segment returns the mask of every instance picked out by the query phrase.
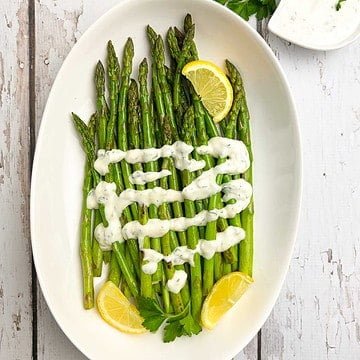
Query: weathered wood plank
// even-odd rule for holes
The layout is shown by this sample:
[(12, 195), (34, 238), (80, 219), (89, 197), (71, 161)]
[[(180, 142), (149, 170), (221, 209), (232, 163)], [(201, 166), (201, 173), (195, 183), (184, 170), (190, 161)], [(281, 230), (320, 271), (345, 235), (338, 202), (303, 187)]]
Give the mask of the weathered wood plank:
[(302, 133), (304, 162), (304, 188), (301, 223), (295, 251), (288, 276), (279, 300), (270, 318), (262, 330), (262, 359), (358, 359), (360, 352), (360, 335), (359, 318), (360, 308), (359, 293), (360, 283), (358, 275), (360, 270), (359, 245), (360, 221), (359, 183), (360, 173), (360, 108), (359, 97), (360, 91), (359, 42), (341, 50), (326, 53), (311, 51), (299, 48), (265, 33), (266, 38), (280, 61), (287, 75), (296, 100)]
[(235, 360), (257, 360), (258, 358), (258, 335), (257, 334), (251, 341), (234, 359)]
[(30, 167), (29, 102), (28, 94), (29, 84), (29, 77), (28, 2), (19, 0), (6, 0), (0, 2), (0, 120), (0, 252), (0, 359), (31, 359), (32, 339), (32, 322), (31, 259), (28, 204), (30, 184)]
[[(37, 96), (36, 99), (36, 134), (40, 124), (42, 113), (50, 90), (54, 79), (61, 65), (67, 54), (76, 40), (75, 35), (77, 31), (77, 24), (82, 12), (82, 2), (76, 1), (72, 2), (66, 1), (59, 3), (48, 1), (37, 1), (35, 9), (35, 19), (36, 49), (35, 60), (36, 78), (35, 83)], [(79, 351), (74, 347), (62, 332), (56, 323), (50, 312), (41, 292), (42, 291), (38, 285), (37, 313), (38, 317), (37, 326), (37, 347), (38, 359), (82, 359), (83, 357)]]
[[(38, 130), (43, 110), (50, 90), (55, 77), (69, 51), (76, 41), (87, 28), (94, 21), (108, 9), (119, 2), (115, 0), (107, 1), (83, 0), (64, 0), (58, 3), (51, 0), (37, 0), (35, 9), (36, 37), (36, 121), (36, 130)], [(42, 295), (40, 287), (38, 287), (38, 302), (37, 306), (38, 316), (38, 359), (48, 360), (67, 359), (72, 360), (85, 358), (71, 343), (62, 332), (52, 316)]]

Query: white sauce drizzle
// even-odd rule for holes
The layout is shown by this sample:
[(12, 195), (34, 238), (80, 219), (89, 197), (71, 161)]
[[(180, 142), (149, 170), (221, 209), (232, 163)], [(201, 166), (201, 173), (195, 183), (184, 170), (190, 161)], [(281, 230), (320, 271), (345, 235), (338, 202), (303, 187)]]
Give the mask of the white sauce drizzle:
[(187, 278), (187, 273), (183, 270), (175, 270), (175, 272), (173, 278), (168, 280), (167, 283), (167, 287), (169, 291), (173, 293), (178, 294), (184, 286), (186, 282)]
[(156, 161), (161, 158), (173, 157), (174, 161), (174, 164), (177, 169), (182, 170), (196, 171), (201, 169), (205, 166), (205, 162), (202, 160), (198, 161), (193, 159), (189, 159), (189, 156), (194, 149), (193, 146), (187, 144), (181, 141), (177, 141), (171, 145), (165, 145), (161, 148), (133, 149), (125, 152), (121, 150), (117, 149), (106, 151), (102, 149), (98, 150), (98, 157), (95, 162), (94, 165), (95, 170), (99, 172), (100, 175), (105, 176), (109, 171), (109, 164), (119, 162), (123, 160), (131, 164), (140, 163), (146, 163)]
[[(245, 146), (241, 141), (218, 137), (209, 140), (208, 145), (198, 147), (196, 151), (202, 155), (207, 154), (217, 158), (223, 158), (224, 162), (204, 172), (191, 183), (181, 191), (167, 190), (160, 187), (143, 190), (128, 189), (117, 195), (115, 183), (100, 182), (95, 189), (91, 190), (87, 199), (87, 208), (96, 209), (100, 204), (104, 205), (106, 221), (110, 224), (106, 227), (101, 223), (95, 228), (95, 236), (103, 250), (110, 250), (113, 242), (135, 238), (139, 240), (140, 249), (144, 251), (144, 258), (147, 262), (143, 265), (142, 270), (146, 273), (151, 274), (155, 272), (158, 263), (162, 260), (178, 265), (188, 262), (192, 265), (195, 252), (209, 260), (216, 252), (222, 252), (241, 241), (245, 235), (243, 229), (235, 227), (230, 227), (223, 232), (217, 234), (216, 239), (211, 241), (200, 240), (198, 246), (193, 251), (185, 246), (176, 248), (173, 253), (166, 257), (150, 249), (142, 249), (143, 238), (147, 236), (154, 238), (163, 236), (170, 231), (181, 232), (192, 226), (205, 226), (208, 222), (223, 218), (232, 218), (247, 207), (252, 195), (252, 186), (243, 179), (232, 180), (227, 183), (218, 185), (216, 181), (217, 176), (221, 174), (235, 175), (246, 171), (250, 164), (249, 155)], [(131, 164), (155, 161), (161, 158), (172, 157), (176, 168), (180, 170), (196, 171), (204, 167), (206, 162), (189, 159), (190, 154), (195, 148), (179, 141), (171, 145), (166, 145), (159, 149), (137, 149), (124, 152), (120, 150), (99, 150), (94, 166), (101, 175), (105, 175), (109, 170), (109, 164), (124, 160)], [(220, 209), (203, 210), (192, 218), (181, 217), (168, 220), (150, 219), (143, 225), (136, 221), (129, 222), (122, 228), (119, 220), (124, 209), (133, 203), (148, 206), (152, 204), (159, 206), (164, 203), (170, 203), (177, 201), (205, 199), (222, 191), (224, 204), (232, 199), (235, 203), (229, 204)], [(129, 179), (136, 184), (144, 184), (149, 181), (154, 181), (170, 174), (166, 169), (158, 172), (134, 172)], [(169, 291), (179, 292), (186, 281), (186, 273), (176, 272), (176, 276), (168, 282)]]
[(185, 198), (198, 199), (206, 198), (218, 192), (213, 190), (202, 193), (203, 197), (196, 196), (201, 190), (194, 187), (191, 192), (187, 192), (187, 187), (182, 191), (168, 190), (158, 187), (141, 191), (132, 189), (128, 189), (124, 191), (117, 197), (115, 184), (102, 181), (89, 194), (87, 200), (87, 207), (91, 209), (97, 209), (99, 204), (103, 204), (105, 208), (105, 216), (109, 224), (107, 228), (101, 223), (95, 228), (95, 235), (99, 243), (103, 250), (110, 250), (113, 242), (118, 241), (122, 242), (126, 239), (139, 239), (140, 242), (145, 236), (154, 237), (161, 237), (170, 231), (182, 232), (187, 230), (190, 226), (205, 226), (208, 222), (217, 220), (219, 218), (232, 218), (247, 207), (250, 201), (252, 193), (252, 188), (250, 184), (243, 179), (235, 179), (218, 187), (223, 191), (223, 201), (235, 200), (235, 204), (229, 204), (220, 209), (204, 210), (197, 214), (192, 218), (181, 217), (168, 220), (153, 219), (149, 219), (146, 224), (142, 224), (138, 221), (132, 221), (126, 224), (122, 229), (119, 219), (124, 209), (131, 204), (135, 202), (141, 205), (149, 206), (152, 204), (159, 206), (164, 203), (170, 203), (176, 201), (182, 202)]
[(168, 170), (160, 170), (162, 171), (154, 172), (148, 172), (136, 171), (132, 173), (129, 177), (129, 179), (132, 184), (139, 185), (144, 185), (147, 183), (155, 181), (168, 176), (172, 173)]
[(226, 174), (234, 175), (242, 173), (248, 169), (250, 162), (248, 152), (245, 146), (241, 141), (218, 137), (214, 137), (209, 140), (208, 145), (200, 146), (196, 150), (199, 154), (203, 155), (207, 154), (217, 158), (223, 158), (227, 160), (211, 169), (204, 172), (198, 177), (193, 182), (183, 189), (184, 197), (190, 200), (198, 200), (206, 198), (223, 190), (225, 185), (227, 184), (219, 185), (216, 182), (217, 175)]
[(142, 267), (143, 272), (147, 274), (154, 274), (157, 269), (157, 264), (162, 260), (173, 265), (181, 265), (187, 263), (194, 267), (194, 255), (197, 253), (207, 259), (211, 259), (216, 252), (223, 252), (242, 241), (245, 237), (245, 232), (242, 228), (230, 226), (223, 232), (217, 233), (215, 240), (210, 241), (201, 239), (195, 249), (191, 249), (186, 246), (180, 246), (174, 249), (174, 250), (170, 255), (166, 256), (152, 249), (142, 249), (144, 256), (143, 260), (147, 262)]

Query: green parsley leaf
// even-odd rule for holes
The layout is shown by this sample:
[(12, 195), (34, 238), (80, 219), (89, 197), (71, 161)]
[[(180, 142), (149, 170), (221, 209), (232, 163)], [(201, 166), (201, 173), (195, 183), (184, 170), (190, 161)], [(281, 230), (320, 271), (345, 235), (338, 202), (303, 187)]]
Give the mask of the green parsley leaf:
[(151, 298), (142, 297), (138, 297), (138, 305), (141, 316), (146, 317), (151, 316), (164, 314), (161, 308), (155, 300)]
[(336, 9), (338, 12), (341, 8), (343, 2), (347, 0), (339, 0), (336, 5)]
[(174, 341), (177, 338), (175, 337), (179, 337), (183, 335), (183, 327), (179, 321), (176, 321), (167, 323), (164, 329), (163, 341), (166, 343)]
[(163, 340), (165, 342), (170, 342), (181, 336), (192, 336), (193, 334), (197, 334), (201, 331), (201, 327), (193, 318), (191, 314), (190, 304), (187, 305), (181, 313), (175, 314), (169, 314), (165, 313), (154, 299), (142, 297), (139, 297), (137, 302), (139, 311), (144, 320), (142, 324), (147, 329), (152, 332), (156, 332), (165, 321), (166, 325), (164, 329)]
[(144, 327), (152, 332), (158, 331), (158, 329), (167, 318), (166, 314), (162, 310), (155, 300), (150, 298), (140, 297), (138, 299), (138, 306), (140, 314), (144, 318), (143, 325)]
[[(228, 0), (227, 2), (222, 0), (214, 0), (226, 6), (247, 21), (249, 20), (250, 16), (255, 15), (258, 20), (266, 18), (273, 14), (277, 6), (276, 0)], [(339, 1), (345, 1), (341, 0)]]
[(174, 341), (176, 337), (186, 336), (190, 336), (199, 334), (202, 330), (200, 325), (195, 321), (189, 311), (187, 315), (181, 319), (174, 321), (168, 321), (167, 325), (165, 326), (164, 331), (163, 342), (169, 342)]
[(183, 333), (187, 335), (187, 336), (191, 336), (194, 334), (196, 335), (200, 333), (202, 329), (200, 325), (194, 320), (190, 313), (187, 316), (179, 321), (180, 323), (183, 327)]
[(258, 9), (257, 5), (251, 0), (229, 0), (226, 5), (226, 6), (237, 14), (239, 15), (247, 21), (249, 20), (250, 16), (256, 13)]
[(143, 326), (151, 332), (156, 332), (166, 319), (167, 318), (161, 315), (159, 316), (153, 316), (145, 318), (142, 324)]

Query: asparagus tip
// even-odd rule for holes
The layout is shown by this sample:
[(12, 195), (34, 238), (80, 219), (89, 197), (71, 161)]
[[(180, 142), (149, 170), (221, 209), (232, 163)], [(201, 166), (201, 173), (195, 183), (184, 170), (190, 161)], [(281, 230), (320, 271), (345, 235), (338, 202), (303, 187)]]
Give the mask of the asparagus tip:
[(103, 69), (103, 65), (101, 61), (102, 60), (98, 60), (96, 67), (98, 69)]

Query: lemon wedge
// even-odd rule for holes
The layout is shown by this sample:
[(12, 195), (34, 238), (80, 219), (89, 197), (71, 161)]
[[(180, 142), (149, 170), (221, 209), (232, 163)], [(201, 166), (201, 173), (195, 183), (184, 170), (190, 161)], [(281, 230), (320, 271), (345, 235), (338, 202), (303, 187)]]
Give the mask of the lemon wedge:
[(202, 60), (197, 60), (189, 63), (182, 69), (182, 73), (192, 84), (196, 92), (200, 97), (203, 104), (208, 111), (213, 117), (214, 121), (218, 122), (225, 118), (231, 108), (233, 100), (233, 90), (230, 82), (221, 68), (211, 62)]
[(251, 277), (241, 272), (233, 272), (220, 279), (213, 287), (211, 291), (206, 298), (203, 305), (201, 315), (201, 322), (204, 327), (210, 330), (213, 329), (223, 315), (238, 301), (248, 288), (253, 281)]
[(131, 303), (114, 283), (110, 281), (107, 281), (100, 290), (97, 299), (97, 307), (99, 312), (102, 317), (108, 324), (125, 333), (132, 334), (138, 334), (145, 333), (147, 330), (142, 325), (143, 319), (140, 315), (136, 307)]

